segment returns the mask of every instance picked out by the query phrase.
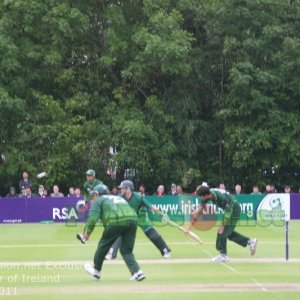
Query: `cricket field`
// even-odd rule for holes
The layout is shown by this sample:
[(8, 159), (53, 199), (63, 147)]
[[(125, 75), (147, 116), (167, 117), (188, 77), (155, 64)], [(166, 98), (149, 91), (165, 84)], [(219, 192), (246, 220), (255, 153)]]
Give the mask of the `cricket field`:
[(0, 298), (7, 299), (123, 299), (140, 299), (166, 299), (171, 300), (184, 299), (244, 299), (300, 299), (300, 221), (290, 221), (289, 226), (289, 260), (286, 262), (286, 237), (285, 224), (261, 226), (240, 224), (237, 231), (250, 237), (256, 237), (258, 241), (257, 254), (251, 257), (248, 249), (239, 246), (231, 242), (228, 243), (228, 254), (231, 260), (227, 263), (212, 263), (211, 258), (217, 254), (215, 249), (216, 227), (206, 232), (193, 230), (206, 243), (202, 246), (172, 226), (157, 226), (156, 228), (172, 249), (172, 259), (164, 259), (139, 228), (134, 251), (137, 260), (148, 278), (141, 282), (129, 282), (130, 275), (120, 255), (113, 261), (105, 261), (99, 282), (94, 280), (83, 270), (84, 263), (91, 262), (102, 232), (102, 226), (96, 228), (87, 244), (83, 245), (74, 236), (83, 230), (83, 224), (1, 224), (0, 261)]

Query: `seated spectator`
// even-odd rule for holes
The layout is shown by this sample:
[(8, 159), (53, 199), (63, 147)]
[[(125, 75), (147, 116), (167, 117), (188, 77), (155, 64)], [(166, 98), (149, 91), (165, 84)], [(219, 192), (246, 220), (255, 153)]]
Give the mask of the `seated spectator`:
[(271, 188), (270, 193), (277, 193), (277, 191), (274, 184), (271, 184), (270, 187)]
[(285, 185), (284, 189), (284, 193), (292, 193), (291, 187), (289, 185)]
[(147, 192), (146, 194), (146, 188), (144, 184), (140, 184), (139, 188), (139, 192), (141, 196), (146, 196)]
[(51, 197), (64, 197), (64, 195), (60, 192), (59, 191), (59, 187), (58, 185), (54, 185), (53, 188), (53, 193), (50, 194)]
[(75, 192), (74, 187), (69, 187), (69, 192), (67, 196), (70, 197), (74, 197), (75, 196)]
[(251, 196), (252, 195), (261, 195), (262, 194), (259, 190), (259, 189), (258, 185), (253, 185), (252, 190)]
[(20, 192), (19, 197), (23, 197), (21, 198), (26, 197), (26, 188), (22, 188), (24, 189), (21, 189), (21, 194)]
[(115, 185), (113, 188), (112, 186), (111, 194), (114, 195), (119, 195), (118, 190), (118, 189)]
[(24, 198), (28, 198), (32, 197), (32, 193), (30, 188), (23, 188), (21, 191), (21, 195), (20, 193), (19, 197)]
[(176, 188), (176, 193), (179, 195), (183, 194), (183, 190), (181, 186), (179, 185), (177, 185)]
[(26, 197), (29, 198), (33, 196), (34, 196), (36, 195), (32, 194), (31, 188), (27, 188), (26, 191)]
[(43, 193), (46, 198), (48, 196), (48, 192), (47, 189), (44, 189)]
[(237, 184), (235, 187), (235, 193), (236, 195), (240, 195), (241, 193), (241, 185)]
[(29, 188), (31, 189), (32, 187), (32, 183), (27, 172), (25, 170), (22, 175), (23, 179), (19, 181), (19, 190), (22, 191), (22, 189)]
[(43, 185), (39, 185), (38, 192), (37, 196), (41, 198), (45, 198), (46, 197), (44, 193), (44, 189), (45, 190)]
[(165, 192), (165, 190), (164, 185), (159, 185), (157, 189), (157, 193), (154, 195), (160, 196), (164, 196)]
[(83, 194), (82, 196), (81, 191), (79, 187), (76, 187), (75, 190), (75, 197), (80, 198), (78, 197), (83, 197)]
[(177, 187), (175, 183), (172, 183), (171, 186), (171, 188), (168, 194), (171, 195), (177, 195), (178, 194), (177, 191), (176, 187)]
[(224, 183), (220, 183), (218, 188), (224, 190), (226, 190), (225, 184)]
[(271, 193), (271, 185), (269, 184), (268, 183), (265, 187), (265, 189), (264, 194), (268, 194)]
[(16, 192), (16, 188), (12, 186), (11, 186), (9, 190), (9, 193), (5, 196), (8, 197), (17, 197), (18, 196)]

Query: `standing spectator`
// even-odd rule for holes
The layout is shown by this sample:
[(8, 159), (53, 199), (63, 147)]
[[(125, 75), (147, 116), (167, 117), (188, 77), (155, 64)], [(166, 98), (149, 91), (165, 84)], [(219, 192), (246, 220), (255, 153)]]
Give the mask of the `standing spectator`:
[(76, 187), (75, 190), (75, 194), (74, 192), (75, 197), (80, 198), (78, 197), (82, 197), (81, 191), (79, 187)]
[(289, 185), (285, 185), (284, 189), (284, 193), (292, 193), (291, 187)]
[(84, 184), (83, 189), (84, 187), (83, 193), (85, 202), (88, 202), (91, 197), (90, 193), (91, 193), (96, 185), (104, 184), (103, 183), (103, 182), (95, 178), (96, 174), (96, 172), (92, 169), (90, 169), (86, 171), (86, 181)]
[(63, 193), (59, 192), (59, 187), (58, 185), (54, 185), (53, 188), (53, 194), (52, 192), (50, 196), (53, 197), (64, 197)]
[(16, 188), (12, 186), (11, 186), (9, 190), (9, 193), (5, 196), (8, 197), (17, 197)]
[(171, 186), (171, 188), (169, 192), (169, 195), (177, 195), (178, 194), (177, 191), (176, 187), (177, 189), (177, 187), (175, 183), (172, 183)]
[(44, 189), (45, 190), (43, 185), (39, 185), (38, 192), (37, 196), (41, 198), (45, 198), (46, 197), (44, 193)]
[(159, 196), (164, 196), (165, 192), (165, 190), (164, 185), (159, 185), (157, 189), (157, 191), (156, 195)]
[(252, 195), (261, 195), (262, 194), (259, 189), (258, 185), (253, 185), (252, 190), (251, 196)]
[(236, 195), (240, 195), (241, 193), (241, 185), (239, 184), (238, 183), (235, 187), (235, 193)]
[(32, 183), (30, 179), (29, 178), (28, 172), (24, 171), (22, 175), (23, 178), (19, 181), (19, 190), (22, 191), (22, 189), (30, 188), (31, 189), (32, 187)]
[(67, 196), (70, 197), (74, 197), (75, 195), (75, 191), (74, 187), (69, 187), (69, 191)]

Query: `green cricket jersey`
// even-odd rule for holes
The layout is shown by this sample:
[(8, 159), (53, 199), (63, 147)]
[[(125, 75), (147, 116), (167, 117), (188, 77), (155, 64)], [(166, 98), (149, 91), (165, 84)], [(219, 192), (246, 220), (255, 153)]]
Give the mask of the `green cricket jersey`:
[(214, 204), (216, 204), (216, 205), (224, 210), (231, 209), (236, 201), (237, 201), (231, 194), (224, 190), (215, 188), (210, 189), (210, 191), (213, 196), (213, 198), (208, 200), (201, 200), (201, 204), (202, 206), (210, 201)]
[(87, 181), (84, 183), (83, 190), (84, 198), (85, 202), (88, 202), (90, 198), (90, 192), (93, 191), (93, 188), (98, 185), (101, 184), (103, 184), (103, 182), (97, 179), (95, 179), (91, 182)]
[(137, 225), (145, 230), (146, 229), (151, 226), (152, 226), (152, 224), (148, 216), (147, 208), (151, 210), (152, 204), (149, 202), (142, 196), (138, 193), (137, 192), (133, 192), (131, 197), (128, 201), (123, 195), (123, 197), (135, 211), (137, 215), (138, 219)]
[(102, 221), (104, 227), (111, 225), (124, 225), (127, 221), (132, 220), (137, 220), (137, 216), (134, 210), (128, 203), (126, 200), (118, 196), (112, 195), (103, 195), (98, 197), (94, 200), (90, 209), (88, 218), (86, 224), (86, 230), (89, 235), (93, 231), (96, 224), (98, 220)]

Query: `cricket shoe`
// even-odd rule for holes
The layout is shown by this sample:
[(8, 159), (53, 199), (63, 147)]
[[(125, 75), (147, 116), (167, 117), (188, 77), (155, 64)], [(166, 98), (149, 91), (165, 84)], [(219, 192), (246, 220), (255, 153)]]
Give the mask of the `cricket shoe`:
[(163, 257), (167, 259), (171, 258), (170, 250), (169, 252), (167, 248), (166, 248), (162, 251), (164, 252)]
[(256, 252), (257, 244), (257, 239), (253, 238), (252, 238), (250, 240), (249, 238), (248, 244), (248, 248), (249, 246), (251, 256), (254, 256)]
[(140, 270), (136, 272), (131, 276), (130, 281), (141, 281), (145, 279), (146, 277), (142, 270)]
[(77, 232), (76, 237), (81, 243), (85, 244), (86, 241), (83, 235), (84, 234), (78, 233)]
[(225, 254), (221, 254), (217, 256), (212, 259), (213, 262), (227, 262), (229, 261), (229, 257)]
[(85, 271), (93, 277), (94, 279), (99, 280), (100, 278), (100, 272), (94, 268), (91, 264), (87, 263), (84, 266)]

